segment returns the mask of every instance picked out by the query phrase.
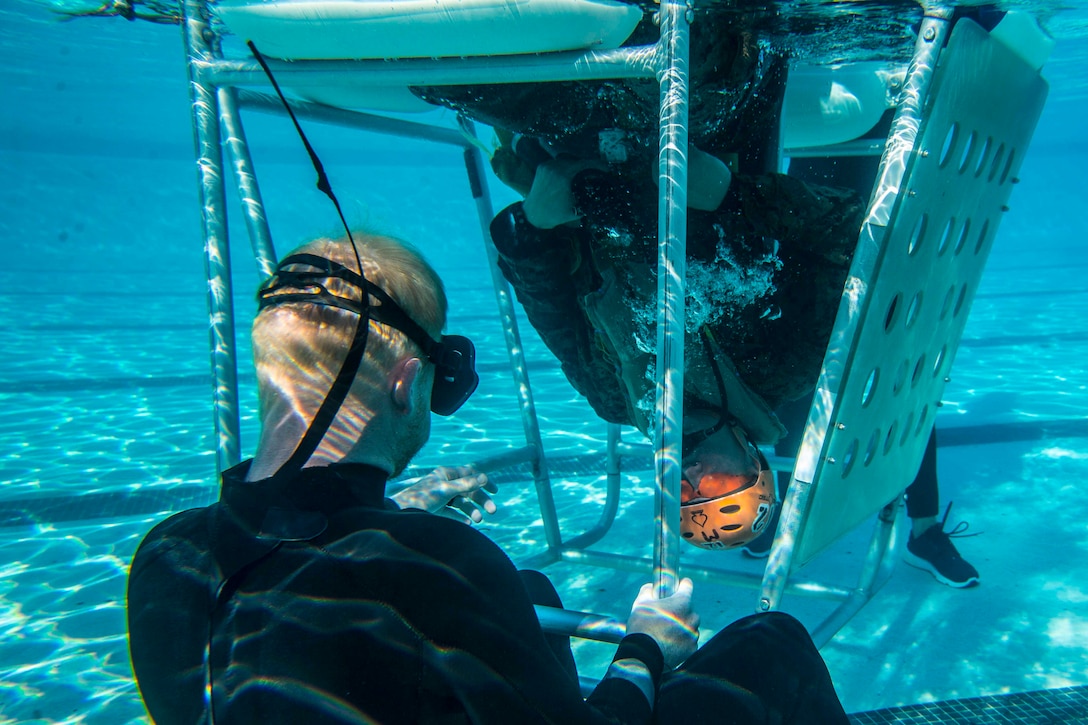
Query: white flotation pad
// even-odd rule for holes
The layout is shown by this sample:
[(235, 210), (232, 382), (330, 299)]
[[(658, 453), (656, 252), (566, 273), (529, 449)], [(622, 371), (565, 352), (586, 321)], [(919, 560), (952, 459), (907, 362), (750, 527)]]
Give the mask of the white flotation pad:
[(639, 7), (612, 0), (223, 0), (216, 6), (220, 19), (233, 34), (254, 42), (264, 55), (291, 60), (316, 59), (378, 59), (508, 55), (586, 49), (609, 49), (621, 46), (644, 15)]
[(895, 94), (891, 86), (904, 72), (884, 62), (873, 61), (832, 66), (796, 65), (790, 69), (783, 103), (782, 120), (782, 142), (787, 154), (790, 149), (831, 145), (859, 138), (874, 127), (887, 109), (894, 106)]

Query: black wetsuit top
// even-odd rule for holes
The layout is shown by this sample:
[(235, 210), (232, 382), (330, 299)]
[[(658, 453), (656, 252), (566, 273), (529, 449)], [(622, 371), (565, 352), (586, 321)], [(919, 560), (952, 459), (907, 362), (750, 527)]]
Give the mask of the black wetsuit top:
[[(467, 525), (419, 511), (400, 511), (384, 499), (385, 473), (355, 464), (305, 470), (289, 487), (279, 488), (245, 481), (248, 462), (225, 472), (220, 503), (176, 514), (151, 530), (133, 560), (127, 592), (131, 662), (150, 715), (159, 725), (206, 723), (205, 680), (210, 677), (215, 723), (376, 723), (532, 723), (648, 722), (652, 712), (642, 693), (629, 681), (607, 677), (586, 701), (575, 676), (561, 665), (546, 642), (523, 582), (509, 559), (493, 542)], [(641, 658), (660, 677), (660, 650), (646, 635), (635, 634), (621, 642), (619, 654)]]

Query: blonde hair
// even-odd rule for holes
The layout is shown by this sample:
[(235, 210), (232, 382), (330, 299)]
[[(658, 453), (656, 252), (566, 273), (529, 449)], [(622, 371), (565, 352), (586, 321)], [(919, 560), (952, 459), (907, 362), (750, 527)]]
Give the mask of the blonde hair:
[[(278, 402), (286, 403), (310, 418), (331, 386), (348, 351), (358, 323), (358, 314), (344, 309), (305, 302), (292, 302), (266, 308), (257, 315), (252, 325), (252, 341), (262, 413)], [(354, 235), (365, 278), (383, 290), (433, 338), (438, 338), (446, 323), (447, 303), (444, 287), (438, 275), (419, 253), (400, 240), (374, 234), (360, 233)], [(365, 406), (370, 390), (380, 386), (389, 370), (400, 360), (411, 355), (421, 356), (420, 348), (401, 331), (371, 320), (365, 354), (350, 394)], [(360, 265), (348, 239), (319, 238), (291, 252), (311, 254), (335, 261), (356, 272)], [(362, 291), (337, 277), (321, 281), (331, 294), (360, 302)], [(304, 291), (287, 287), (282, 292)], [(372, 305), (379, 303), (373, 296), (369, 297)]]

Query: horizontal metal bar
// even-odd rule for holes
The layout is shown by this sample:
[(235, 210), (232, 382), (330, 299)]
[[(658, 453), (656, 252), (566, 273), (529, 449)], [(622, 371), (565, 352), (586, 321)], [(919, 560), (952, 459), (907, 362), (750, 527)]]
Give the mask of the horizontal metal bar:
[(796, 458), (764, 454), (772, 471), (779, 471), (788, 473), (792, 473), (796, 462)]
[[(354, 86), (392, 87), (488, 84), (632, 78), (654, 78), (657, 73), (657, 45), (594, 51), (463, 58), (377, 60), (308, 60), (288, 61), (267, 59), (270, 68), (283, 85), (333, 85), (349, 82)], [(193, 61), (202, 82), (221, 86), (242, 85), (267, 85), (267, 78), (255, 60), (223, 60), (219, 61)]]
[[(445, 127), (396, 118), (382, 116), (359, 111), (353, 111), (296, 99), (291, 99), (291, 108), (298, 117), (336, 125), (406, 138), (414, 138), (467, 148), (473, 145), (460, 131)], [(282, 103), (276, 96), (240, 88), (237, 92), (239, 105), (244, 108), (266, 113), (279, 114), (285, 113)]]
[(547, 632), (561, 634), (603, 642), (616, 643), (621, 641), (625, 633), (625, 623), (621, 622), (613, 617), (536, 605), (535, 609), (542, 628)]
[[(652, 570), (652, 561), (648, 558), (594, 551), (563, 549), (560, 553), (560, 559), (569, 562), (586, 564), (649, 575)], [(682, 565), (680, 569), (681, 575), (700, 582), (736, 586), (757, 590), (761, 588), (763, 573), (758, 574), (708, 567)], [(811, 581), (792, 581), (787, 584), (786, 593), (836, 600), (845, 600), (851, 597), (854, 590), (843, 587), (828, 585)]]
[(839, 630), (869, 602), (872, 598), (874, 592), (856, 592), (849, 597), (826, 618), (814, 628), (811, 634), (812, 639), (817, 648), (821, 648), (831, 640)]
[(653, 453), (653, 447), (649, 442), (641, 443), (633, 443), (621, 442), (617, 444), (617, 451), (620, 455), (627, 456), (651, 456)]
[(831, 145), (824, 146), (789, 148), (784, 149), (783, 153), (786, 157), (799, 158), (841, 157), (854, 156), (878, 156), (882, 154), (887, 140), (881, 137), (880, 139), (859, 139)]
[(471, 465), (481, 472), (492, 472), (515, 466), (521, 463), (535, 461), (539, 455), (539, 449), (535, 446), (526, 445), (522, 447), (509, 450), (480, 459)]

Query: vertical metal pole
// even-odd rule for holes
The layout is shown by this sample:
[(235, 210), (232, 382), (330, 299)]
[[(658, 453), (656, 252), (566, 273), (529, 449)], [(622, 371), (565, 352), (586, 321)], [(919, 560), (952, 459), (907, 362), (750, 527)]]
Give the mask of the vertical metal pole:
[(658, 528), (653, 552), (655, 590), (658, 597), (669, 596), (675, 591), (679, 561), (679, 537), (683, 386), (684, 382), (684, 346), (686, 247), (687, 163), (689, 22), (693, 11), (689, 5), (675, 0), (665, 0), (660, 7), (660, 93), (658, 298), (655, 425), (654, 430), (654, 468), (657, 491), (655, 497), (655, 515)]
[[(476, 202), (484, 243), (516, 388), (526, 443), (537, 451), (532, 461), (535, 486), (541, 513), (547, 547), (557, 557), (562, 541), (540, 430), (512, 300), (509, 287), (498, 266), (498, 252), (490, 242), (490, 222), (494, 215), (484, 169), (482, 154), (477, 147), (465, 149), (465, 161), (472, 193)], [(466, 132), (475, 135), (471, 122), (463, 121)]]
[(194, 60), (212, 61), (218, 54), (212, 44), (216, 41), (204, 0), (185, 0), (183, 7), (183, 35), (186, 49), (193, 117), (203, 229), (210, 323), (211, 357), (214, 385), (213, 399), (218, 473), (234, 465), (240, 460), (240, 446), (234, 318), (229, 246), (226, 224), (226, 207), (222, 173), (218, 100), (214, 89), (203, 84), (193, 65)]
[(927, 10), (922, 22), (883, 156), (872, 203), (865, 223), (886, 228), (891, 216), (911, 155), (914, 151), (930, 86), (940, 53), (947, 40), (951, 25), (952, 9), (933, 7)]
[(221, 88), (217, 90), (224, 137), (223, 142), (233, 167), (234, 175), (238, 183), (241, 202), (251, 244), (262, 281), (274, 274), (277, 259), (259, 187), (238, 106), (236, 90), (231, 88)]

